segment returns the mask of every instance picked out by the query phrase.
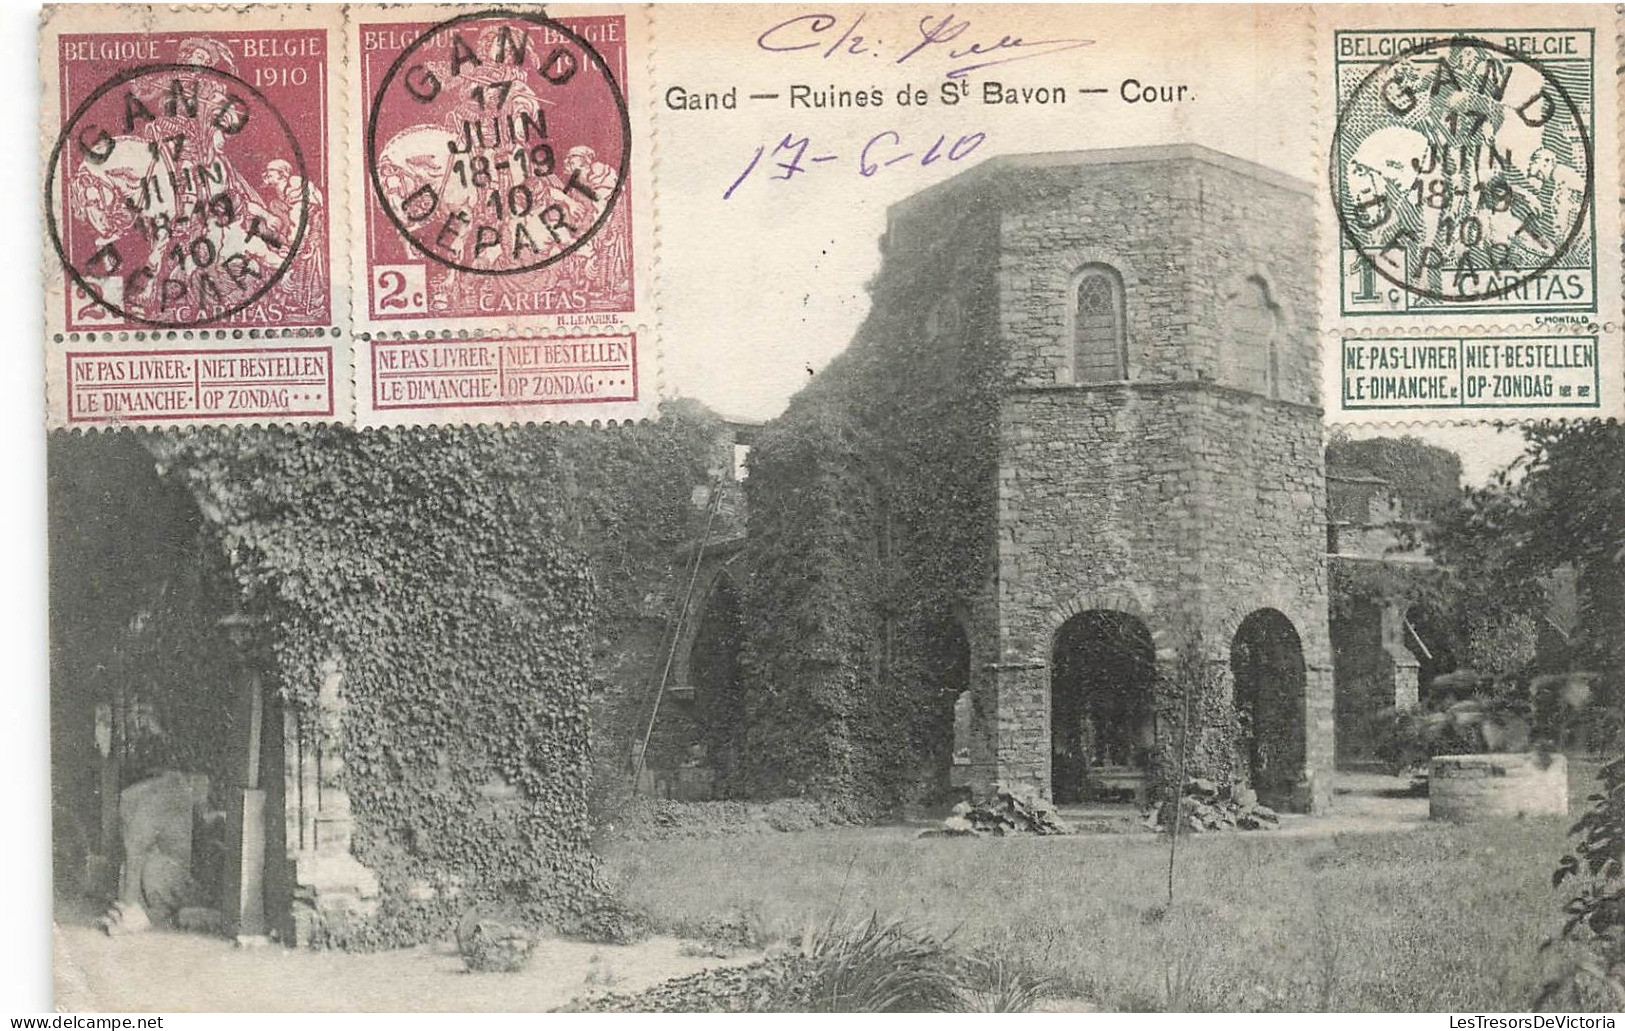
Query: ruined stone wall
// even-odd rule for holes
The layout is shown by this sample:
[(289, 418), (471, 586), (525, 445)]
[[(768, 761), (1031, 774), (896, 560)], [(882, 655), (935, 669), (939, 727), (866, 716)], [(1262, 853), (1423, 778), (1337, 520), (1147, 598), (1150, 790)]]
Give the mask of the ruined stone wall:
[(1202, 462), (1204, 486), (1198, 503), (1203, 512), (1204, 556), (1200, 577), (1206, 596), (1207, 632), (1227, 647), (1241, 620), (1259, 608), (1273, 608), (1289, 618), (1302, 646), (1307, 682), (1304, 702), (1305, 766), (1316, 780), (1313, 789), (1328, 795), (1335, 763), (1333, 677), (1329, 628), (1325, 539), (1325, 492), (1319, 411), (1222, 388), (1208, 392), (1196, 415), (1202, 420)]
[(1376, 605), (1363, 599), (1345, 606), (1347, 614), (1336, 620), (1334, 634), (1334, 657), (1337, 686), (1336, 703), (1338, 760), (1345, 762), (1371, 761), (1377, 758), (1377, 743), (1373, 736), (1374, 720), (1385, 709), (1393, 706), (1392, 663), (1383, 647), (1382, 610)]
[[(751, 570), (743, 608), (749, 775), (742, 787), (756, 796), (804, 792), (850, 806), (859, 815), (938, 792), (949, 778), (938, 768), (954, 755), (954, 703), (966, 679), (978, 706), (994, 702), (983, 678), (993, 655), (991, 592), (994, 520), (997, 312), (993, 199), (957, 196), (918, 198), (893, 215), (884, 244), (885, 260), (871, 287), (873, 306), (855, 341), (757, 437), (748, 481), (750, 531), (746, 560)], [(969, 677), (941, 668), (948, 644), (961, 629), (970, 647)], [(965, 741), (963, 759), (990, 764), (988, 748)]]
[[(1128, 612), (1146, 623), (1162, 664), (1193, 642), (1214, 668), (1226, 666), (1235, 629), (1255, 609), (1276, 609), (1291, 622), (1302, 650), (1307, 684), (1296, 703), (1307, 734), (1307, 767), (1331, 769), (1332, 703), (1326, 618), (1325, 509), (1312, 279), (1312, 199), (1308, 187), (1196, 147), (996, 159), (893, 208), (871, 314), (853, 346), (763, 434), (763, 450), (792, 455), (810, 433), (829, 439), (798, 462), (763, 461), (764, 477), (751, 483), (752, 546), (764, 562), (784, 560), (783, 550), (826, 549), (820, 584), (845, 569), (854, 583), (837, 591), (844, 613), (809, 622), (832, 646), (776, 642), (765, 615), (794, 600), (794, 578), (755, 573), (748, 638), (767, 697), (816, 700), (807, 737), (831, 743), (827, 768), (853, 771), (905, 733), (875, 726), (930, 692), (931, 626), (951, 614), (970, 639), (972, 703), (958, 721), (964, 780), (984, 789), (999, 781), (1049, 790), (1049, 668), (1055, 631), (1073, 614), (1095, 608)], [(1074, 370), (1073, 321), (1080, 271), (1106, 265), (1122, 281), (1125, 381), (1085, 385)], [(822, 523), (805, 518), (832, 492), (846, 492)]]
[[(1186, 165), (1194, 181), (1198, 211), (1187, 247), (1192, 274), (1186, 280), (1186, 299), (1191, 313), (1188, 345), (1200, 377), (1307, 405), (1319, 405), (1320, 353), (1316, 294), (1312, 187), (1220, 155), (1210, 154)], [(1242, 379), (1243, 350), (1264, 348), (1267, 342), (1258, 338), (1259, 318), (1247, 309), (1249, 280), (1263, 283), (1273, 310), (1271, 319), (1277, 376), (1274, 391), (1260, 391)]]
[(1001, 173), (1003, 208), (999, 247), (1000, 322), (1006, 353), (1006, 378), (1012, 386), (1043, 387), (1073, 382), (1070, 325), (1071, 287), (1080, 268), (1093, 263), (1113, 267), (1122, 276), (1126, 305), (1129, 379), (1139, 381), (1167, 381), (1192, 378), (1205, 359), (1187, 350), (1194, 317), (1186, 296), (1193, 255), (1177, 243), (1192, 236), (1198, 211), (1197, 189), (1188, 169), (1172, 162), (1139, 162), (1012, 168)]

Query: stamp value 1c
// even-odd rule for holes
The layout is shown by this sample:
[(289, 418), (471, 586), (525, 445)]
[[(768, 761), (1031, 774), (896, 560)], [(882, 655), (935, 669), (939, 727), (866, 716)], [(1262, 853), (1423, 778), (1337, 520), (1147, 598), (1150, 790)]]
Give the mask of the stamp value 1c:
[(1329, 173), (1340, 232), (1341, 313), (1346, 317), (1429, 311), (1455, 314), (1597, 312), (1593, 175), (1593, 31), (1578, 29), (1494, 32), (1345, 31), (1335, 37), (1338, 108)]

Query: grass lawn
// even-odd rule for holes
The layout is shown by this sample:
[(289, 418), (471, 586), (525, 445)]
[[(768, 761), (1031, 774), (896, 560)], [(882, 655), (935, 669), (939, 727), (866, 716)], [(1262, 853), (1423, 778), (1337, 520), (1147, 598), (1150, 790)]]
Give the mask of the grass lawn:
[[(1319, 837), (1272, 837), (1269, 831), (1182, 838), (1176, 905), (1165, 913), (1167, 839), (1145, 835), (989, 839), (919, 838), (908, 828), (856, 828), (718, 839), (625, 843), (607, 857), (629, 900), (648, 908), (657, 926), (681, 933), (708, 917), (743, 911), (769, 934), (787, 938), (833, 918), (856, 922), (873, 912), (948, 936), (962, 947), (987, 948), (1063, 982), (1068, 992), (1106, 1009), (1238, 1010), (1515, 1011), (1530, 1009), (1547, 971), (1537, 947), (1560, 928), (1566, 891), (1550, 888), (1551, 870), (1568, 846), (1568, 818), (1550, 818)], [(1594, 766), (1575, 763), (1570, 774), (1578, 799), (1589, 790)]]

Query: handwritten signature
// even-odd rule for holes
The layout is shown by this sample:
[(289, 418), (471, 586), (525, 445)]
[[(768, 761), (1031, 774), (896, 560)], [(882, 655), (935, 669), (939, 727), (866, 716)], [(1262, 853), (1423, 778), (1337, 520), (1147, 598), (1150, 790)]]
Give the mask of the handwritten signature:
[[(960, 41), (972, 27), (970, 21), (947, 14), (921, 17), (917, 27), (919, 38), (890, 62), (901, 66), (920, 55), (945, 55), (952, 66), (945, 72), (948, 79), (960, 79), (972, 72), (997, 65), (1043, 57), (1095, 44), (1094, 39), (1072, 38), (1030, 40), (1002, 33), (995, 42), (990, 37)], [(825, 60), (844, 55), (884, 56), (881, 39), (868, 37), (859, 32), (868, 14), (864, 11), (848, 22), (826, 13), (800, 15), (774, 25), (760, 34), (757, 41), (762, 49), (773, 52), (794, 52), (820, 50)]]

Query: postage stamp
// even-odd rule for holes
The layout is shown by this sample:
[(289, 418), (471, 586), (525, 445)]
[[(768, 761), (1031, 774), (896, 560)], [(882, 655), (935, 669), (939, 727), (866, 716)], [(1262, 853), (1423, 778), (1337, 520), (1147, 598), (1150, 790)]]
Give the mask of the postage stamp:
[[(1335, 203), (1344, 242), (1340, 252), (1341, 314), (1376, 317), (1448, 305), (1451, 312), (1469, 316), (1566, 312), (1595, 314), (1597, 284), (1594, 187), (1594, 31), (1531, 30), (1508, 41), (1541, 54), (1535, 57), (1468, 34), (1419, 40), (1414, 32), (1339, 31), (1335, 38), (1339, 103), (1331, 168)], [(1370, 55), (1395, 55), (1375, 62)]]
[[(40, 39), (45, 89), (44, 187), (51, 420), (76, 424), (136, 420), (215, 420), (326, 417), (343, 414), (349, 382), (347, 348), (338, 336), (348, 302), (335, 270), (335, 226), (342, 234), (342, 194), (335, 171), (337, 52), (341, 23), (334, 9), (264, 9), (251, 16), (129, 8), (110, 18), (108, 8), (51, 8)], [(264, 363), (253, 359), (257, 346), (245, 340), (268, 341)], [(206, 345), (228, 339), (235, 350)]]
[(632, 332), (616, 336), (482, 337), (471, 339), (412, 339), (376, 338), (369, 342), (371, 405), (376, 412), (444, 410), (498, 408), (517, 413), (529, 407), (637, 401), (637, 336)]
[[(538, 12), (361, 7), (350, 9), (349, 35), (354, 62), (359, 190), (353, 258), (359, 321), (373, 342), (358, 352), (360, 420), (522, 419), (531, 404), (534, 418), (623, 419), (646, 415), (654, 398), (654, 361), (631, 358), (639, 345), (654, 348), (657, 335), (641, 324), (651, 292), (652, 188), (643, 70), (648, 54), (641, 11), (576, 8), (555, 19)], [(629, 355), (615, 377), (595, 375), (603, 369), (534, 364), (584, 333), (609, 333)], [(481, 370), (473, 380), (450, 374), (405, 389), (392, 362), (433, 354), (436, 362), (473, 360)], [(450, 344), (409, 343), (416, 329), (494, 332), (465, 352)], [(484, 361), (523, 344), (516, 337), (533, 337), (535, 350), (515, 354), (517, 373)]]
[[(1618, 185), (1619, 88), (1613, 65), (1618, 40), (1612, 14), (1596, 8), (1508, 8), (1500, 20), (1475, 23), (1460, 10), (1441, 20), (1435, 8), (1398, 9), (1386, 24), (1374, 8), (1321, 8), (1316, 45), (1323, 93), (1319, 116), (1326, 139), (1326, 202), (1322, 224), (1323, 328), (1335, 337), (1326, 354), (1328, 408), (1336, 417), (1361, 420), (1413, 410), (1467, 417), (1620, 414), (1622, 363), (1617, 341), (1621, 308)], [(1403, 332), (1421, 332), (1422, 340), (1393, 340)]]

